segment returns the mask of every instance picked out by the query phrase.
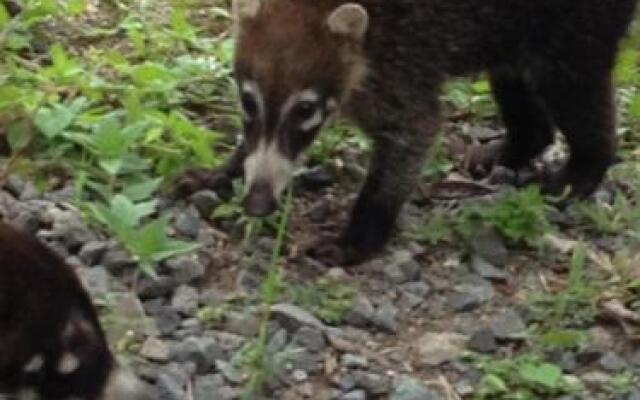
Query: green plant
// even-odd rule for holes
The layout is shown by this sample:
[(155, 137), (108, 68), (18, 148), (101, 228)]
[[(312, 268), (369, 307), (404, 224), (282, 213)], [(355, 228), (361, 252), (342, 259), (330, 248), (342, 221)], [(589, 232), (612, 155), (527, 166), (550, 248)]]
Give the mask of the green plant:
[(328, 278), (323, 277), (311, 283), (289, 287), (292, 294), (293, 301), (300, 306), (311, 312), (321, 319), (328, 323), (335, 324), (341, 322), (345, 315), (352, 307), (357, 290), (353, 287), (343, 282)]
[(537, 400), (565, 394), (579, 394), (584, 390), (581, 383), (564, 375), (561, 368), (554, 364), (543, 361), (540, 357), (534, 354), (525, 354), (512, 359), (497, 360), (488, 358), (480, 358), (475, 364), (484, 374), (474, 395), (474, 400)]

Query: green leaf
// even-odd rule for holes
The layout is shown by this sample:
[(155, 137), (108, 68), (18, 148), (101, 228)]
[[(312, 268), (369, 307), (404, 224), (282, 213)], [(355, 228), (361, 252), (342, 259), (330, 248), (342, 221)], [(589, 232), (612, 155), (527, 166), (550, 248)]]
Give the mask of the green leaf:
[(43, 107), (38, 110), (35, 117), (34, 122), (37, 128), (49, 139), (53, 139), (61, 133), (71, 125), (76, 115), (69, 108), (62, 104), (54, 104), (50, 107)]
[(128, 198), (133, 201), (141, 201), (149, 199), (158, 188), (162, 182), (163, 178), (157, 178), (155, 179), (151, 179), (135, 184), (130, 185), (124, 189), (123, 194)]
[(537, 384), (549, 389), (552, 389), (557, 387), (562, 377), (562, 370), (558, 366), (549, 363), (535, 364), (528, 363), (522, 365), (518, 372), (522, 379), (530, 383)]
[(1, 3), (0, 4), (0, 29), (3, 29), (10, 20), (11, 18), (5, 6)]
[(572, 348), (577, 347), (580, 343), (584, 342), (587, 336), (585, 332), (576, 330), (566, 329), (568, 330), (558, 330), (550, 331), (544, 334), (540, 339), (541, 343), (547, 346), (558, 348)]

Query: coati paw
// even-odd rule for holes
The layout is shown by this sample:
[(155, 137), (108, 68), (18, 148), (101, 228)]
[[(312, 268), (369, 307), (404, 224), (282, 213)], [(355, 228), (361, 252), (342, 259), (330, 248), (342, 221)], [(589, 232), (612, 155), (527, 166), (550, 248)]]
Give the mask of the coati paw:
[(185, 197), (198, 191), (207, 189), (215, 191), (222, 196), (232, 193), (232, 181), (226, 172), (221, 170), (201, 169), (191, 169), (186, 171), (176, 179), (173, 188), (176, 195), (180, 197)]

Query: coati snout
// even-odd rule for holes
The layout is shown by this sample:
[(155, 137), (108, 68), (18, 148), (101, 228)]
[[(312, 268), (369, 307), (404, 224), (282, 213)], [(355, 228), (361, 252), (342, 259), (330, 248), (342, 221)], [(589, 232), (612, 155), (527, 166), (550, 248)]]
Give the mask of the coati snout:
[(189, 188), (220, 182), (244, 173), (248, 196), (244, 206), (251, 215), (267, 215), (290, 178), (292, 169), (304, 149), (308, 148), (323, 126), (338, 109), (372, 137), (374, 144), (368, 175), (352, 212), (350, 221), (338, 243), (344, 256), (337, 263), (356, 263), (380, 250), (392, 234), (397, 216), (419, 180), (428, 149), (439, 129), (441, 116), (440, 89), (449, 77), (487, 72), (508, 135), (488, 158), (492, 164), (516, 170), (524, 167), (553, 142), (556, 129), (565, 136), (571, 153), (563, 169), (542, 175), (540, 183), (546, 192), (557, 193), (569, 188), (574, 196), (589, 196), (601, 182), (615, 155), (615, 118), (611, 73), (620, 41), (630, 24), (638, 0), (234, 0), (235, 72), (244, 120), (244, 140), (225, 168), (207, 176), (199, 172), (187, 180)]
[(143, 394), (143, 386), (132, 374), (118, 366), (109, 348), (95, 310), (88, 295), (74, 272), (51, 250), (34, 238), (15, 229), (0, 221), (0, 393), (18, 396), (33, 392), (43, 400), (79, 399), (84, 400), (139, 400)]

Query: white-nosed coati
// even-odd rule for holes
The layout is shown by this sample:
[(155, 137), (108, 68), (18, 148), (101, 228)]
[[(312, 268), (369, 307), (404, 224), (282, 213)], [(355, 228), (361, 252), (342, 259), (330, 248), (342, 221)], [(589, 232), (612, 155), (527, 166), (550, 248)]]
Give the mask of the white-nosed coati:
[(357, 261), (381, 248), (389, 236), (401, 206), (406, 202), (418, 178), (426, 152), (438, 129), (440, 116), (439, 91), (447, 77), (487, 71), (508, 133), (492, 160), (515, 170), (525, 165), (551, 143), (556, 127), (566, 136), (571, 155), (563, 169), (547, 177), (542, 185), (552, 193), (569, 186), (577, 196), (590, 194), (601, 181), (614, 156), (614, 115), (611, 72), (618, 47), (633, 16), (635, 0), (235, 0), (236, 40), (235, 70), (244, 118), (244, 142), (224, 170), (210, 173), (195, 170), (182, 181), (183, 187), (215, 186), (244, 171), (247, 187), (246, 212), (258, 216), (272, 213), (300, 152), (308, 147), (327, 119), (340, 108), (374, 138), (374, 151), (367, 179), (354, 208), (350, 222), (340, 242), (346, 262)]
[(109, 348), (90, 299), (76, 275), (56, 254), (34, 238), (22, 233), (0, 221), (0, 399), (7, 395), (11, 398), (21, 399), (27, 392), (36, 394), (42, 400), (132, 400), (141, 398), (143, 387), (132, 375), (117, 366)]

